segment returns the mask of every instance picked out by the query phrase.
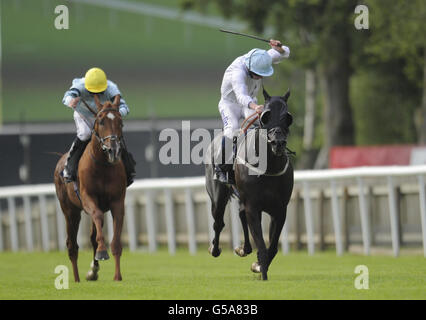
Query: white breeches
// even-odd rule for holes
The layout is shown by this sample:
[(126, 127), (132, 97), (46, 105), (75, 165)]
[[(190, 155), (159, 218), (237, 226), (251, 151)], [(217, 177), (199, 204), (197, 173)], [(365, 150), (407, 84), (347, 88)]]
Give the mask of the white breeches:
[(91, 127), (89, 127), (89, 126), (79, 113), (74, 111), (74, 115), (73, 115), (77, 130), (77, 137), (82, 141), (88, 141), (91, 137)]
[(234, 136), (238, 135), (240, 127), (239, 121), (246, 118), (254, 113), (255, 111), (247, 106), (243, 107), (241, 105), (237, 104), (224, 100), (220, 100), (218, 107), (222, 118), (224, 129), (224, 135), (232, 140)]

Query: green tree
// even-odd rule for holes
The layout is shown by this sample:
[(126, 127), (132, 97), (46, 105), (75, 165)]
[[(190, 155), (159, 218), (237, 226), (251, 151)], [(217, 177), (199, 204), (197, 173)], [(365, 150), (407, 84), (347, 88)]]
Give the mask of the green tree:
[(208, 3), (215, 2), (225, 17), (239, 17), (248, 23), (251, 29), (257, 33), (263, 33), (266, 26), (273, 26), (275, 37), (288, 43), (292, 50), (292, 59), (306, 70), (315, 70), (320, 81), (324, 107), (323, 114), (324, 132), (322, 156), (318, 162), (318, 167), (326, 167), (329, 148), (334, 145), (350, 145), (354, 143), (354, 129), (352, 113), (349, 100), (349, 81), (352, 71), (350, 63), (352, 38), (354, 31), (353, 19), (356, 0), (340, 1), (314, 0), (249, 0), (245, 1), (229, 0), (185, 0), (186, 7), (195, 6), (204, 6)]
[(366, 52), (370, 55), (370, 59), (374, 63), (383, 63), (396, 61), (403, 64), (403, 71), (408, 80), (422, 92), (422, 101), (414, 114), (417, 133), (417, 141), (422, 144), (426, 144), (426, 36), (426, 1), (422, 0), (412, 0), (408, 1), (398, 0), (377, 1), (369, 0), (367, 3), (370, 9), (371, 14), (370, 18), (373, 28), (370, 40), (366, 48)]

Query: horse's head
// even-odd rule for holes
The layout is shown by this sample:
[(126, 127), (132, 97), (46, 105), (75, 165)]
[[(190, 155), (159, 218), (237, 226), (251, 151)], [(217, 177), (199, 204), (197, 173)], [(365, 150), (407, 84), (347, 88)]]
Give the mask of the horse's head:
[(265, 107), (260, 117), (261, 128), (266, 129), (267, 133), (268, 144), (270, 144), (273, 154), (280, 156), (284, 155), (287, 143), (287, 139), (289, 132), (289, 128), (293, 120), (292, 116), (288, 111), (288, 107), (287, 102), (290, 95), (290, 90), (283, 96), (269, 96), (265, 89), (263, 89), (263, 93), (265, 100)]
[(94, 126), (94, 132), (95, 136), (99, 142), (102, 149), (107, 155), (108, 162), (115, 163), (120, 159), (121, 149), (122, 128), (123, 126), (122, 118), (119, 109), (120, 95), (116, 96), (112, 104), (109, 100), (102, 105), (99, 100), (98, 96), (95, 93), (94, 98), (97, 108), (97, 113)]

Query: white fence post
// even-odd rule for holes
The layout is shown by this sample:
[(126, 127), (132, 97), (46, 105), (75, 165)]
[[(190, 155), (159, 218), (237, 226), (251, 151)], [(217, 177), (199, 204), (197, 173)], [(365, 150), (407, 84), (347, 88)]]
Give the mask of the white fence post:
[(24, 196), (23, 199), (24, 214), (25, 224), (25, 229), (26, 247), (28, 251), (32, 252), (34, 248), (33, 245), (33, 230), (31, 211), (30, 199), (29, 196)]
[(388, 191), (389, 211), (390, 217), (391, 233), (393, 252), (394, 256), (398, 256), (399, 254), (399, 233), (398, 226), (397, 205), (396, 200), (395, 189), (392, 177), (388, 175), (387, 181), (388, 179)]
[(126, 207), (127, 225), (129, 244), (129, 250), (132, 251), (136, 251), (137, 247), (137, 238), (135, 220), (135, 216), (134, 211), (135, 201), (133, 193), (128, 193), (126, 197), (127, 202)]
[(284, 224), (281, 237), (281, 242), (282, 252), (285, 256), (286, 255), (289, 253), (288, 232), (288, 224), (287, 220), (288, 216), (287, 214), (286, 222)]
[(41, 229), (42, 235), (42, 246), (44, 251), (49, 251), (49, 231), (48, 227), (47, 208), (45, 195), (39, 195), (38, 200), (39, 198), (40, 214)]
[(421, 222), (422, 232), (423, 245), (424, 257), (426, 257), (426, 195), (425, 184), (425, 180), (423, 175), (419, 175), (418, 178), (419, 193), (420, 209)]
[(1, 207), (0, 205), (0, 252), (4, 251), (3, 234), (3, 219)]
[(197, 247), (196, 242), (195, 220), (194, 215), (194, 211), (192, 195), (192, 191), (190, 188), (186, 188), (185, 191), (185, 198), (186, 216), (188, 232), (188, 241), (189, 251), (192, 255), (196, 254)]
[(56, 213), (57, 225), (58, 233), (57, 231), (58, 237), (58, 246), (59, 250), (64, 250), (66, 246), (65, 241), (66, 236), (65, 225), (66, 224), (64, 214), (63, 216), (62, 210), (60, 206), (59, 200), (56, 197), (55, 203), (56, 201)]
[(11, 248), (13, 252), (19, 251), (18, 250), (19, 246), (18, 241), (18, 233), (17, 226), (16, 213), (15, 200), (13, 197), (9, 197), (8, 200), (9, 220), (10, 230), (11, 244)]
[(369, 224), (368, 209), (365, 197), (363, 180), (359, 177), (357, 178), (358, 184), (358, 190), (359, 202), (361, 222), (362, 235), (364, 250), (364, 254), (369, 256), (370, 252), (370, 229)]
[(176, 235), (174, 219), (173, 200), (172, 191), (168, 188), (164, 189), (165, 205), (166, 227), (167, 228), (168, 248), (170, 254), (174, 255), (176, 252)]
[(331, 198), (332, 210), (333, 224), (335, 236), (336, 252), (339, 256), (343, 254), (343, 246), (341, 232), (340, 213), (339, 211), (338, 198), (336, 186), (336, 181), (332, 179), (331, 184)]
[(313, 256), (315, 249), (314, 229), (313, 222), (312, 209), (312, 205), (310, 195), (310, 187), (308, 182), (304, 180), (303, 184), (304, 194), (304, 209), (306, 224), (307, 237), (308, 249), (308, 253)]
[(153, 190), (147, 190), (146, 195), (146, 218), (148, 238), (148, 247), (150, 252), (155, 252), (157, 249), (157, 241), (156, 237), (157, 232), (155, 217), (155, 205), (154, 200), (155, 194)]

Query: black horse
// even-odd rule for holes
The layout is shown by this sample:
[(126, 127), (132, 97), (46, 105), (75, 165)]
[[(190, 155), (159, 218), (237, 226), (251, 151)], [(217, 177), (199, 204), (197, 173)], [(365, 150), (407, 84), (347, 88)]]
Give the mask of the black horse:
[[(278, 250), (279, 237), (285, 222), (287, 208), (293, 188), (293, 169), (288, 157), (286, 146), (289, 128), (292, 123), (292, 117), (288, 110), (287, 101), (290, 95), (290, 90), (283, 96), (270, 97), (264, 89), (265, 107), (260, 117), (260, 127), (250, 131), (247, 135), (243, 134), (239, 137), (238, 150), (235, 165), (236, 193), (239, 197), (240, 210), (239, 214), (244, 234), (244, 245), (234, 249), (236, 253), (242, 257), (253, 252), (249, 239), (248, 229), (249, 227), (258, 251), (258, 261), (252, 264), (251, 270), (262, 275), (262, 280), (267, 280), (267, 271)], [(206, 164), (206, 188), (211, 200), (212, 205), (211, 209), (214, 220), (213, 228), (215, 232), (215, 236), (209, 251), (214, 257), (218, 257), (221, 252), (219, 245), (219, 238), (224, 225), (224, 213), (226, 205), (233, 192), (232, 188), (213, 179), (214, 168), (212, 164)], [(262, 232), (261, 219), (262, 210), (272, 216), (269, 231), (269, 248), (266, 247)], [(246, 154), (256, 154), (259, 162), (252, 164)], [(213, 154), (213, 149), (221, 139), (217, 138), (210, 146), (210, 153)], [(263, 137), (266, 147), (262, 149), (261, 143)], [(266, 164), (262, 168), (261, 159), (266, 160)]]

